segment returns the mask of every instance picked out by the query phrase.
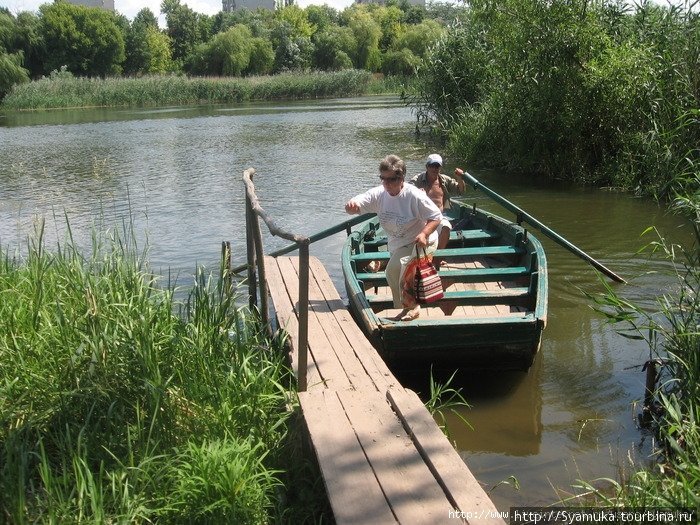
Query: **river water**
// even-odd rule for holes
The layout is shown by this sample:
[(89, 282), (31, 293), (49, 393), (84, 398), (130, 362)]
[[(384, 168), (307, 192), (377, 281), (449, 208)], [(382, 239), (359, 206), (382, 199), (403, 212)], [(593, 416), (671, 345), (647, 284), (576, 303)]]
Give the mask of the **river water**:
[[(232, 241), (234, 264), (245, 260), (244, 193), (242, 171), (254, 166), (256, 188), (262, 205), (282, 228), (308, 236), (346, 219), (342, 204), (350, 197), (377, 183), (378, 160), (392, 152), (407, 160), (409, 174), (420, 172), (431, 147), (414, 134), (415, 120), (410, 110), (390, 96), (353, 99), (158, 109), (114, 109), (0, 114), (0, 243), (5, 250), (23, 252), (27, 238), (42, 219), (46, 221), (45, 239), (50, 247), (65, 240), (67, 216), (76, 242), (89, 248), (93, 229), (120, 228), (130, 220), (141, 245), (148, 245), (152, 270), (177, 277), (179, 285), (190, 286), (195, 266), (218, 267), (222, 240)], [(604, 290), (593, 269), (540, 235), (547, 252), (550, 278), (549, 316), (540, 353), (529, 373), (459, 375), (451, 385), (460, 388), (472, 408), (459, 410), (472, 427), (465, 427), (455, 415), (448, 416), (448, 431), (459, 452), (501, 511), (515, 505), (546, 505), (575, 492), (577, 479), (615, 478), (629, 467), (629, 457), (642, 462), (648, 454), (650, 440), (634, 424), (645, 384), (641, 365), (648, 357), (647, 345), (618, 336), (591, 307), (583, 292), (596, 293)], [(665, 235), (681, 239), (686, 237), (682, 222), (650, 201), (611, 191), (584, 189), (462, 167), (630, 281), (628, 286), (613, 285), (625, 297), (652, 307), (655, 299), (672, 284), (664, 275), (669, 265), (636, 252), (653, 237), (639, 238), (644, 229), (654, 225)], [(340, 292), (344, 295), (340, 266), (341, 234), (312, 245), (311, 252), (325, 264)], [(465, 198), (508, 218), (508, 213), (472, 190)], [(428, 370), (404, 378), (408, 385), (425, 393)], [(266, 250), (282, 247), (286, 242), (265, 235)], [(445, 170), (451, 172), (460, 160), (447, 158)]]

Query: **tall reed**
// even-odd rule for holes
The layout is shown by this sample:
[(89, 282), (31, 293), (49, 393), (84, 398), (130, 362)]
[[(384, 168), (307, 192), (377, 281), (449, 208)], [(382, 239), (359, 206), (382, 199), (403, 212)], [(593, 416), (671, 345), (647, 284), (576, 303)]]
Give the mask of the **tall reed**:
[(174, 288), (163, 288), (147, 268), (146, 251), (139, 252), (127, 228), (120, 233), (94, 234), (92, 252), (85, 255), (70, 238), (53, 253), (45, 249), (41, 229), (30, 243), (23, 259), (0, 249), (0, 517), (10, 523), (66, 522), (265, 523), (278, 505), (275, 495), (280, 483), (277, 465), (286, 431), (285, 390), (282, 383), (286, 376), (278, 346), (266, 340), (253, 316), (236, 304), (236, 294), (222, 284), (226, 281), (199, 269), (186, 302), (177, 303)]
[(245, 101), (312, 98), (359, 95), (366, 92), (372, 77), (368, 71), (347, 70), (339, 72), (287, 73), (276, 75), (239, 78), (235, 77), (146, 76), (139, 78), (76, 78), (66, 71), (60, 71), (40, 80), (14, 87), (1, 103), (4, 109), (36, 109), (82, 107), (155, 106), (190, 104), (235, 103)]

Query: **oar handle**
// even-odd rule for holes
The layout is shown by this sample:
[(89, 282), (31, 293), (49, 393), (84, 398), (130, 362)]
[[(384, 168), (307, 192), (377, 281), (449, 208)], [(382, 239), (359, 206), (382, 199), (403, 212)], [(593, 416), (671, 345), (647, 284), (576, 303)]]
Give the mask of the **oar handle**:
[(464, 170), (463, 177), (466, 183), (470, 185), (475, 189), (481, 190), (498, 203), (510, 211), (515, 212), (519, 219), (535, 227), (548, 237), (577, 256), (581, 258), (612, 279), (617, 282), (626, 283), (624, 279), (609, 269), (569, 241), (517, 206), (506, 199), (480, 182)]

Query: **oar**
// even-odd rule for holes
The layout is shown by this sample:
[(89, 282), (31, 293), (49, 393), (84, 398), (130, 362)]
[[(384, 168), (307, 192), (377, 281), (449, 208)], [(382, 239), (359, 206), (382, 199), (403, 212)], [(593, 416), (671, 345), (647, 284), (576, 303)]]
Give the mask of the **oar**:
[[(309, 236), (310, 243), (312, 243), (340, 232), (344, 230), (348, 230), (353, 226), (361, 223), (375, 216), (375, 214), (364, 214), (342, 222), (325, 230)], [(293, 244), (272, 252), (266, 255), (274, 257), (288, 253), (298, 249), (298, 244)], [(237, 267), (231, 270), (232, 273), (236, 274), (246, 269), (249, 265), (245, 264)]]
[(548, 237), (571, 252), (589, 263), (597, 269), (615, 281), (622, 283), (627, 283), (624, 279), (609, 269), (563, 237), (500, 195), (484, 185), (465, 171), (463, 174), (465, 181), (476, 189), (479, 189), (510, 211), (516, 213), (519, 222), (522, 220), (537, 228)]

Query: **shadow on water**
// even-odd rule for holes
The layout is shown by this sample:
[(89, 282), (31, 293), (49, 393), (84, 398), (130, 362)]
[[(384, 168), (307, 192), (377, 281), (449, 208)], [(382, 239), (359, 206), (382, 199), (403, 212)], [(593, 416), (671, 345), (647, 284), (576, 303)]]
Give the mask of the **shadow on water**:
[(542, 433), (542, 396), (541, 387), (542, 355), (538, 354), (528, 372), (512, 371), (481, 371), (438, 369), (428, 372), (424, 370), (393, 371), (404, 387), (414, 390), (425, 403), (431, 398), (431, 375), (434, 382), (458, 391), (468, 404), (467, 407), (452, 408), (442, 412), (448, 436), (459, 445), (460, 450), (472, 452), (485, 452), (515, 456), (528, 456), (539, 452)]

